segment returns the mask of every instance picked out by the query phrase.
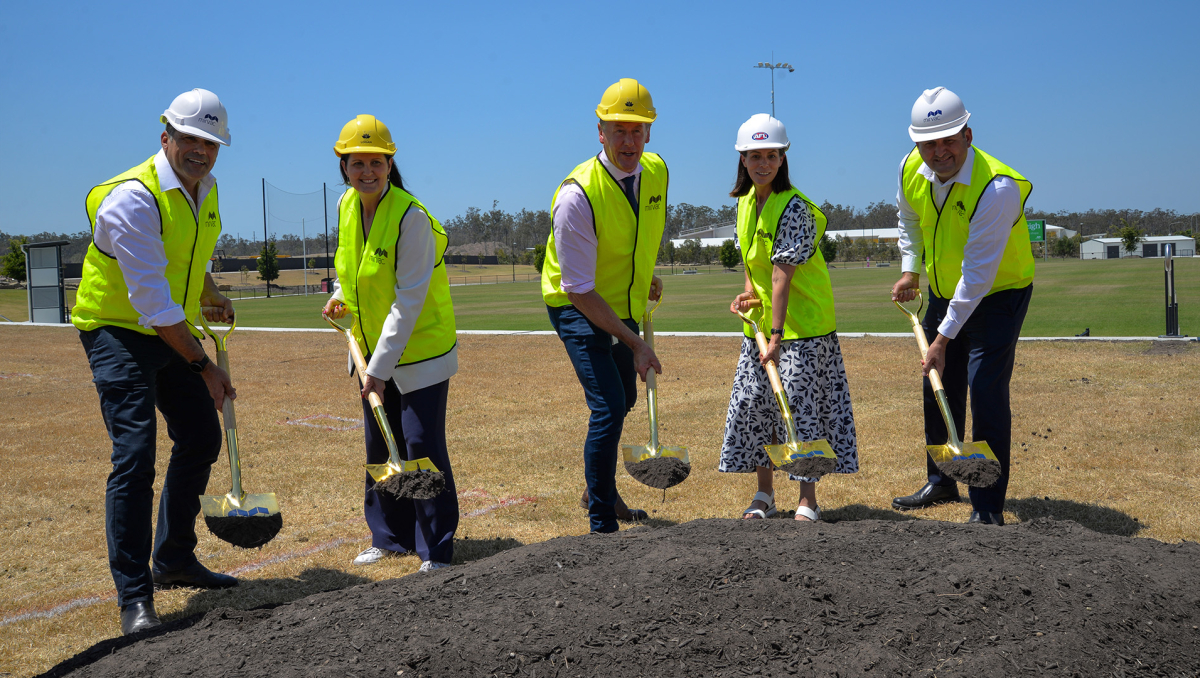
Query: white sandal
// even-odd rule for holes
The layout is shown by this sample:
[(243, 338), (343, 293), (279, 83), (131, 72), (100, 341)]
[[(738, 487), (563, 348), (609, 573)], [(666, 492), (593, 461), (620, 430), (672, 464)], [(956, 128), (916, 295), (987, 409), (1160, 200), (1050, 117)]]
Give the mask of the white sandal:
[[(746, 509), (743, 513), (743, 519), (747, 516), (757, 516), (757, 519), (765, 519), (773, 517), (777, 514), (777, 510), (773, 496), (760, 491), (755, 494), (751, 506)], [(753, 501), (760, 501), (769, 507), (765, 510), (752, 508)]]
[(796, 514), (808, 519), (809, 522), (819, 522), (820, 520), (821, 511), (819, 506), (814, 509), (801, 505), (797, 509)]

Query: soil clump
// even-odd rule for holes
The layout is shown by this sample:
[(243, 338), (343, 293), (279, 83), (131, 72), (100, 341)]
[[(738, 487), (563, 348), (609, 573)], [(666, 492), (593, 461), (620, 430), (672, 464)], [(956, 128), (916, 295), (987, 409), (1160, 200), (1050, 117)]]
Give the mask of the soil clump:
[(436, 498), (445, 488), (445, 475), (439, 472), (423, 471), (404, 471), (390, 476), (372, 486), (372, 490), (390, 495), (398, 499), (409, 499), (426, 500)]
[(323, 593), (267, 610), (218, 609), (141, 638), (106, 641), (51, 670), (47, 675), (108, 676), (541, 676), (828, 676), (1193, 675), (1200, 664), (1200, 546), (1103, 535), (1072, 522), (1040, 519), (1006, 527), (917, 520), (873, 520), (813, 523), (708, 519), (662, 528), (638, 527), (617, 534), (554, 538), (452, 568)]
[(674, 457), (658, 457), (648, 459), (635, 463), (625, 463), (625, 469), (634, 479), (650, 487), (661, 489), (668, 489), (684, 481), (690, 474), (691, 466)]
[(282, 528), (282, 515), (278, 513), (273, 515), (261, 516), (239, 516), (225, 517), (204, 516), (205, 523), (211, 533), (218, 538), (237, 547), (248, 549), (261, 547), (272, 540)]
[(836, 467), (836, 460), (823, 456), (813, 456), (796, 460), (780, 466), (780, 469), (795, 476), (817, 478), (833, 472)]
[(989, 487), (997, 482), (1000, 476), (1000, 464), (996, 461), (985, 459), (957, 459), (937, 463), (939, 469), (948, 476), (971, 487)]

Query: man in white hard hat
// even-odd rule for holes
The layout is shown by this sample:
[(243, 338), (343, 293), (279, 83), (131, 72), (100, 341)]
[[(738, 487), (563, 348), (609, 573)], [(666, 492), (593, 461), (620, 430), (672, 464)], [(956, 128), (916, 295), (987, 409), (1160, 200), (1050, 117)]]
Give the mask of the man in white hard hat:
[[(160, 136), (161, 150), (141, 164), (91, 189), (86, 202), (93, 238), (85, 256), (81, 281), (72, 314), (93, 373), (103, 417), (113, 444), (105, 504), (108, 555), (117, 593), (122, 633), (131, 634), (160, 624), (153, 605), (154, 585), (222, 588), (237, 585), (237, 578), (209, 571), (194, 555), (197, 538), (194, 525), (213, 463), (217, 460), (222, 436), (217, 413), (226, 397), (236, 397), (227, 374), (206, 356), (195, 327), (202, 306), (208, 320), (230, 322), (234, 314), (232, 302), (220, 293), (206, 269), (221, 229), (216, 182), (211, 173), (220, 146), (230, 144), (226, 110), (214, 93), (196, 88), (177, 97), (159, 119), (167, 126)], [(151, 531), (156, 448), (156, 406), (166, 422), (173, 445), (158, 505), (157, 530)]]
[[(942, 87), (925, 91), (914, 104), (909, 134), (916, 146), (900, 163), (898, 194), (902, 276), (892, 288), (893, 299), (903, 302), (914, 299), (920, 287), (920, 262), (924, 256), (929, 306), (922, 324), (930, 345), (923, 367), (926, 444), (943, 445), (948, 434), (928, 378), (930, 369), (939, 370), (957, 429), (963, 431), (969, 388), (974, 440), (987, 442), (1001, 464), (1001, 477), (990, 487), (969, 489), (972, 510), (968, 522), (1004, 525), (1003, 508), (1008, 484), (1011, 436), (1010, 382), (1018, 338), (1031, 296), (1034, 268), (1024, 207), (1032, 186), (1023, 176), (973, 145), (972, 129), (967, 125), (970, 116), (959, 96)], [(927, 454), (928, 483), (914, 494), (893, 499), (893, 507), (900, 510), (921, 508), (960, 499), (956, 482), (942, 474)]]
[(646, 512), (626, 507), (616, 488), (615, 475), (624, 418), (637, 400), (637, 378), (651, 369), (662, 373), (656, 354), (637, 333), (648, 300), (658, 300), (663, 282), (652, 274), (665, 226), (668, 176), (666, 165), (658, 155), (644, 152), (656, 114), (649, 92), (634, 79), (625, 78), (607, 88), (596, 111), (601, 152), (576, 167), (557, 188), (552, 204), (553, 230), (548, 239), (542, 275), (542, 292), (552, 324), (563, 343), (583, 389), (591, 414), (583, 450), (586, 487), (584, 498), (593, 534), (618, 531), (618, 520), (642, 520)]

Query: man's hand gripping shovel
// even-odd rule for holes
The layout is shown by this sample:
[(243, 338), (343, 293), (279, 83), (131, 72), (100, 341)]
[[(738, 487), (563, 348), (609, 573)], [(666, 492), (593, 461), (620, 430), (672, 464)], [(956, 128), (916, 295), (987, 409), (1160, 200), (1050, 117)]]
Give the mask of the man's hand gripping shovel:
[[(241, 548), (251, 548), (260, 547), (273, 539), (282, 528), (282, 517), (275, 493), (250, 494), (243, 492), (234, 404), (231, 398), (224, 398), (222, 414), (231, 473), (232, 485), (230, 493), (222, 496), (201, 495), (200, 500), (202, 513), (209, 531), (220, 539)], [(218, 366), (229, 374), (230, 370), (227, 349), (228, 338), (236, 326), (236, 317), (231, 321), (228, 330), (220, 336), (210, 328), (202, 312), (199, 319), (204, 330), (216, 345)]]
[[(687, 448), (661, 445), (659, 441), (657, 415), (656, 373), (651, 367), (646, 374), (647, 403), (650, 432), (650, 441), (644, 446), (623, 446), (623, 458), (626, 470), (634, 479), (651, 487), (664, 490), (682, 482), (689, 476), (691, 467)], [(659, 299), (646, 309), (643, 320), (643, 338), (653, 351), (654, 341), (652, 320), (654, 311), (661, 305), (661, 294)]]
[[(396, 440), (389, 424), (382, 400), (377, 393), (371, 392), (368, 397), (374, 416), (387, 444), (389, 452), (389, 462), (382, 464), (365, 464), (364, 468), (376, 482), (372, 489), (400, 499), (428, 500), (438, 496), (445, 488), (445, 477), (428, 457), (407, 461), (401, 459)], [(323, 312), (322, 317), (347, 339), (356, 370), (361, 379), (365, 379), (367, 363), (353, 333), (357, 320), (351, 315), (351, 327), (345, 327)]]
[[(765, 448), (771, 461), (775, 467), (796, 476), (818, 478), (835, 470), (836, 456), (827, 440), (798, 441), (795, 424), (775, 361), (768, 361), (766, 368), (777, 405), (785, 424), (787, 440), (784, 444), (766, 445)], [(769, 342), (755, 320), (745, 313), (738, 311), (738, 315), (753, 328), (757, 345), (761, 355), (767, 355)], [(756, 298), (744, 303), (762, 312), (762, 302)]]
[[(946, 425), (949, 441), (943, 445), (926, 445), (926, 451), (941, 471), (955, 480), (974, 487), (988, 487), (995, 483), (1000, 474), (1000, 464), (987, 443), (983, 441), (965, 443), (960, 440), (949, 407), (942, 381), (936, 369), (930, 369), (929, 380), (935, 392), (935, 397)], [(914, 313), (898, 301), (893, 302), (908, 318), (920, 348), (922, 360), (926, 359), (929, 345), (918, 316), (924, 304), (920, 290), (915, 290), (920, 303)]]

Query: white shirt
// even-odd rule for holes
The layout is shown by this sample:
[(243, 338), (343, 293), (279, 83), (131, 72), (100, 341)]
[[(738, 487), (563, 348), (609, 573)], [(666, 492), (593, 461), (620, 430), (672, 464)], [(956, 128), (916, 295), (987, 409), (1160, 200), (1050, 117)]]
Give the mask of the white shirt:
[[(395, 298), (367, 367), (366, 374), (384, 381), (394, 379), (401, 393), (408, 393), (445, 381), (458, 371), (457, 346), (443, 356), (413, 364), (401, 366), (396, 365), (406, 347), (425, 302), (436, 262), (436, 242), (427, 214), (415, 205), (406, 212), (402, 219), (396, 257), (396, 277)], [(344, 301), (339, 279), (334, 284), (333, 298)], [(342, 199), (351, 194), (343, 193)], [(353, 368), (352, 358), (348, 367)]]
[[(171, 298), (169, 283), (165, 276), (167, 261), (161, 231), (161, 217), (156, 200), (139, 181), (131, 180), (119, 185), (102, 202), (98, 210), (93, 240), (99, 250), (116, 258), (129, 293), (130, 302), (139, 315), (138, 324), (147, 328), (169, 326), (187, 320), (183, 308)], [(154, 159), (162, 193), (177, 189), (185, 198), (197, 218), (199, 207), (182, 185), (161, 149)], [(201, 205), (216, 183), (215, 178), (210, 172), (199, 183), (198, 194)]]
[[(553, 231), (561, 277), (560, 286), (563, 292), (581, 294), (594, 290), (598, 246), (591, 205), (581, 187), (572, 181), (559, 189), (552, 208)], [(609, 159), (606, 152), (602, 150), (598, 155), (599, 160), (618, 182), (630, 176), (634, 176), (634, 196), (639, 195), (642, 166), (638, 164), (632, 173), (624, 172)]]
[[(969, 224), (962, 266), (962, 274), (938, 332), (950, 339), (954, 339), (983, 297), (990, 291), (998, 271), (1013, 225), (1019, 217), (1021, 209), (1020, 190), (1016, 183), (1007, 177), (997, 177), (983, 190)], [(919, 215), (906, 200), (903, 187), (903, 175), (907, 153), (900, 163), (897, 199), (900, 232), (898, 245), (902, 255), (902, 272), (922, 273), (923, 238)], [(934, 171), (922, 162), (918, 171), (931, 182), (936, 206), (941, 209), (955, 181), (969, 187), (976, 153), (972, 146), (960, 171), (945, 183), (941, 182)]]

